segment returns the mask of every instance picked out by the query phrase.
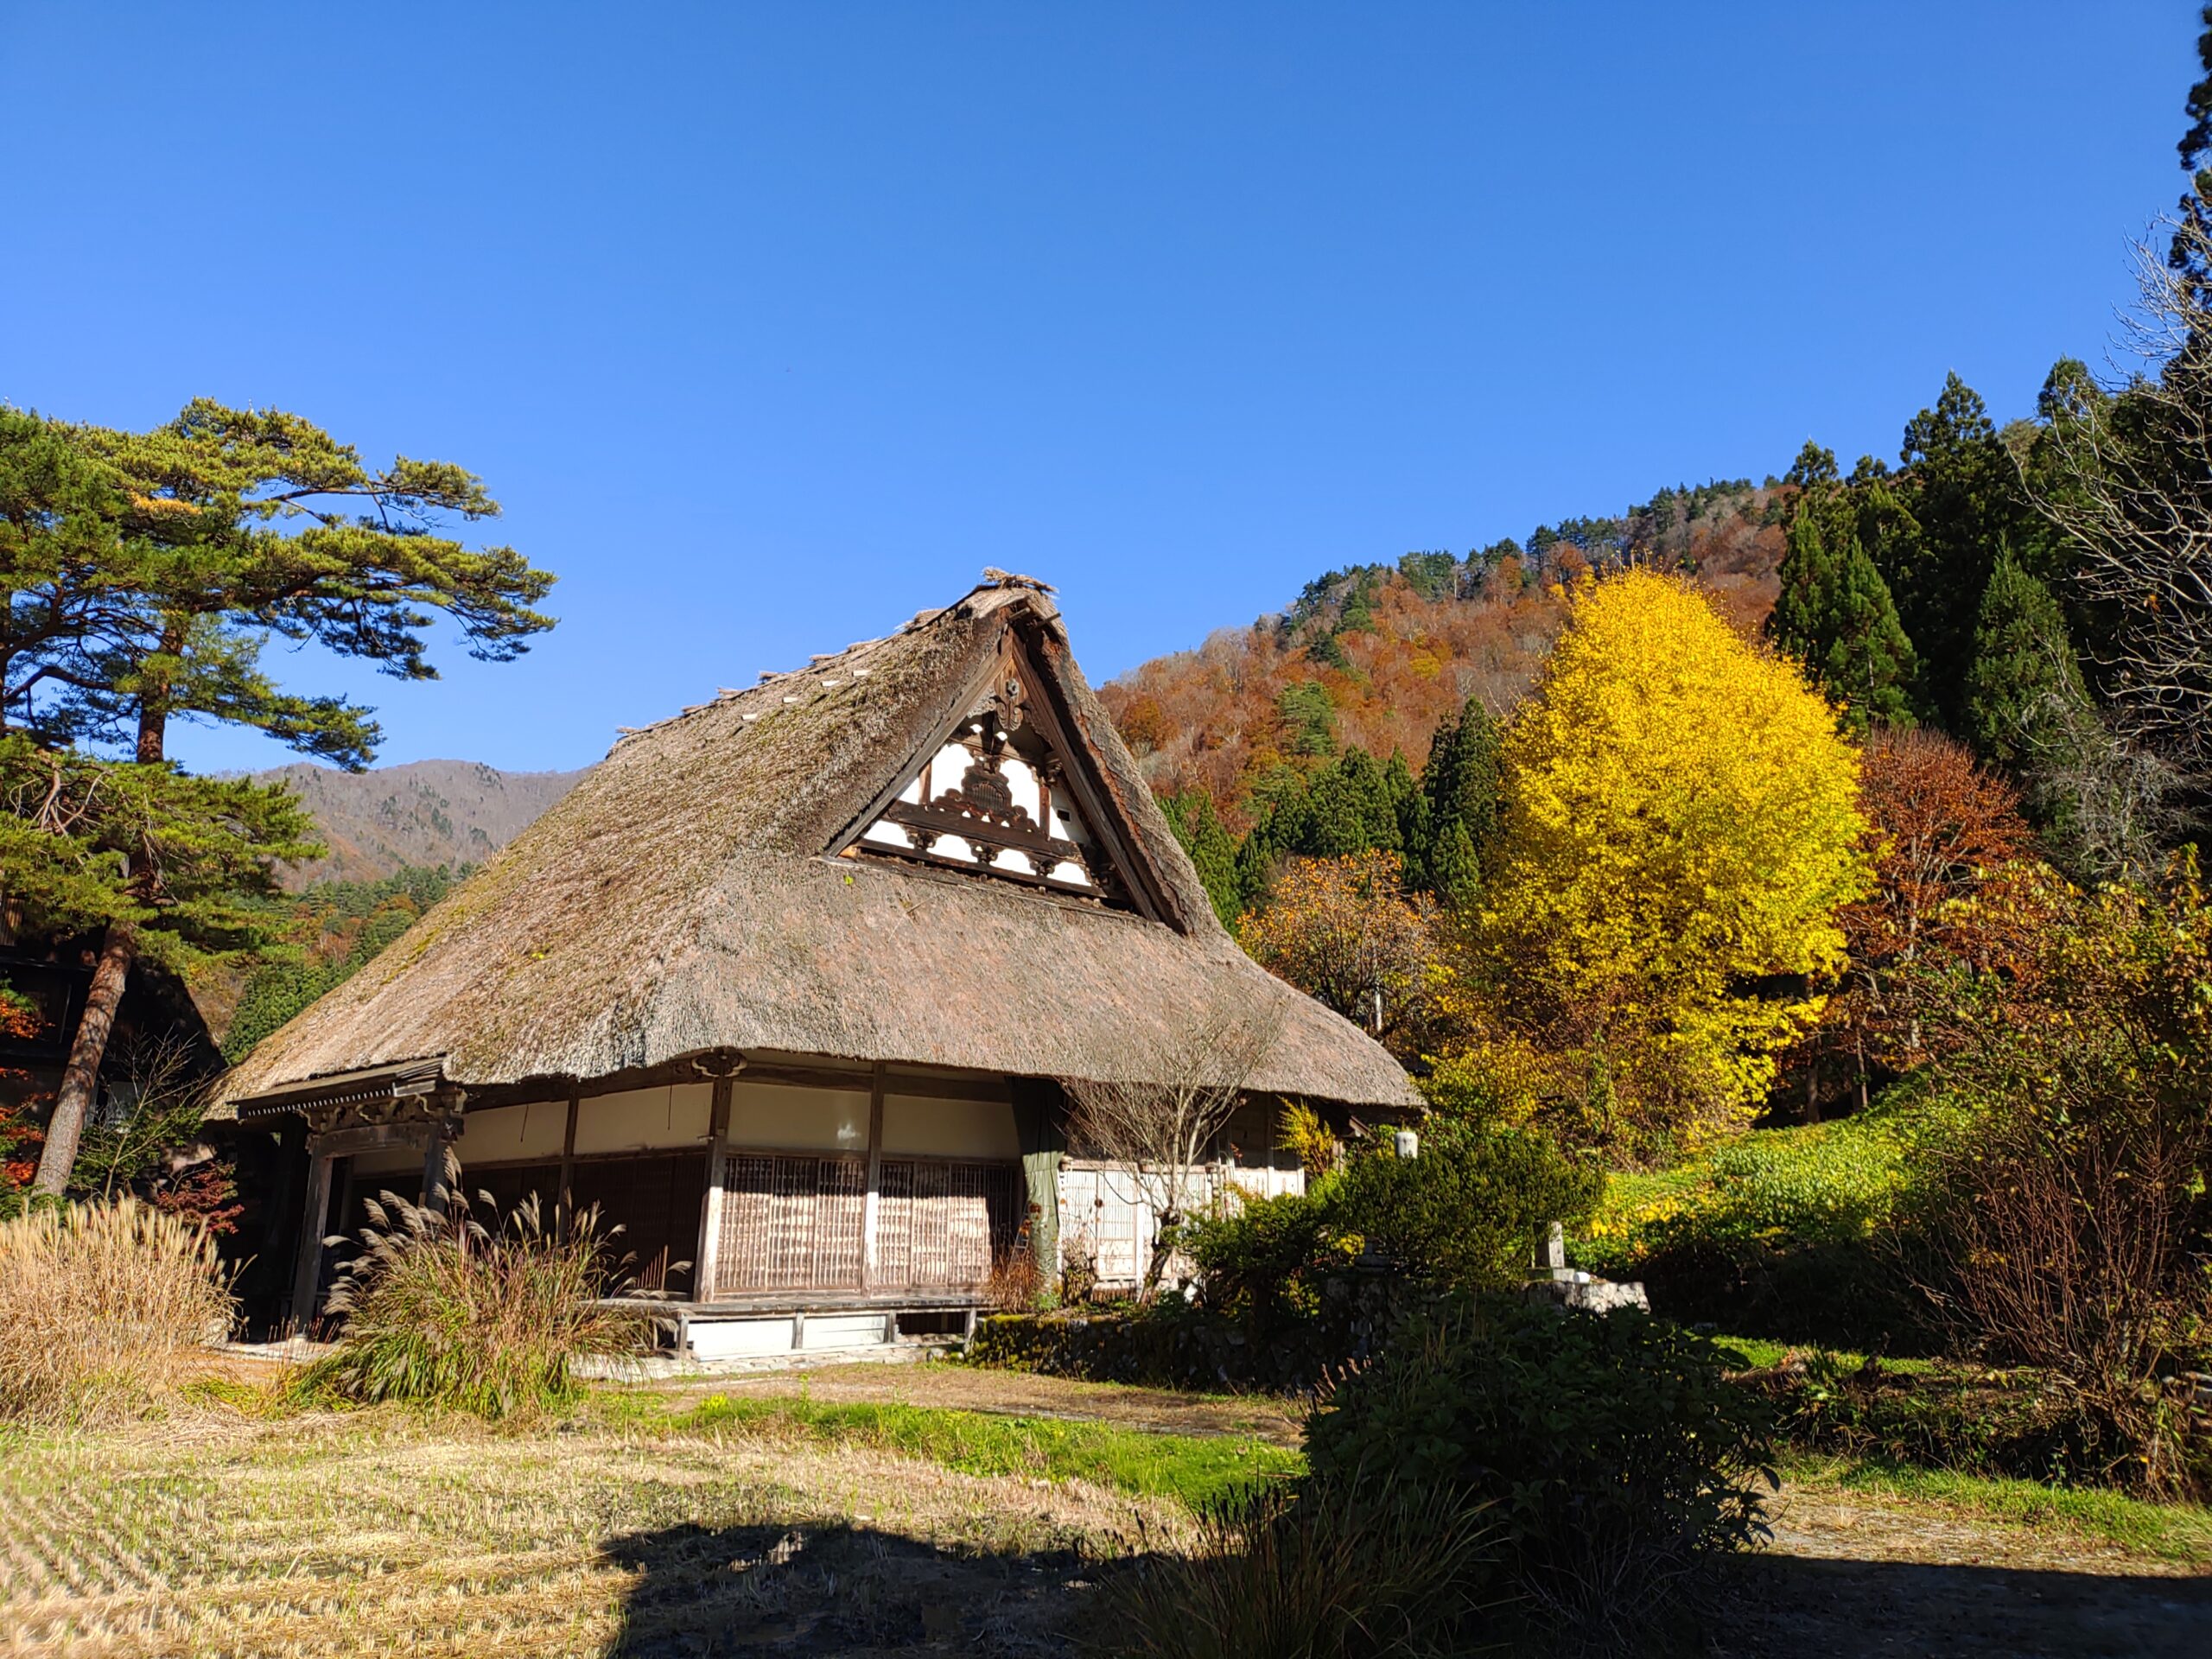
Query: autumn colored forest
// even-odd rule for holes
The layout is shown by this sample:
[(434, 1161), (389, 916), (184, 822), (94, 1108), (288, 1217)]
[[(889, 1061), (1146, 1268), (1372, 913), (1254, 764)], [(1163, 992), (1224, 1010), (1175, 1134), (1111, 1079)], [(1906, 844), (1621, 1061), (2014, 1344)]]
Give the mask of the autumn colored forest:
[(1226, 827), (1239, 835), (1252, 827), (1254, 795), (1277, 768), (1308, 769), (1348, 746), (1382, 758), (1399, 750), (1420, 764), (1438, 728), (1471, 696), (1501, 715), (1525, 694), (1564, 618), (1564, 589), (1586, 573), (1632, 563), (1687, 571), (1746, 636), (1755, 636), (1775, 604), (1790, 490), (1772, 479), (1669, 488), (1618, 517), (1573, 518), (1469, 552), (1408, 551), (1393, 563), (1358, 563), (1316, 577), (1281, 613), (1212, 633), (1198, 649), (1148, 661), (1102, 687), (1102, 696), (1160, 795), (1205, 794)]

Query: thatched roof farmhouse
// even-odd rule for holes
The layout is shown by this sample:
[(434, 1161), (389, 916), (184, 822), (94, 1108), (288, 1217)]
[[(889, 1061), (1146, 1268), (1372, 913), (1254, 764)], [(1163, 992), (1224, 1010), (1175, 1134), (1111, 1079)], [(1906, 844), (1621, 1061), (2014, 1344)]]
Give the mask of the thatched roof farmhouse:
[[(709, 1344), (705, 1315), (780, 1309), (841, 1310), (840, 1337), (892, 1329), (902, 1308), (971, 1305), (991, 1261), (1027, 1222), (1030, 1244), (1051, 1248), (1066, 1185), (1085, 1173), (1065, 1152), (1064, 1083), (1143, 1079), (1202, 1012), (1266, 1029), (1265, 1053), (1244, 1079), (1255, 1105), (1233, 1154), (1272, 1182), (1293, 1181), (1268, 1132), (1278, 1096), (1386, 1114), (1418, 1104), (1402, 1071), (1365, 1033), (1254, 965), (1217, 921), (1196, 874), (1075, 663), (1057, 608), (1039, 583), (999, 576), (894, 631), (626, 735), (569, 794), (368, 967), (264, 1042), (225, 1082), (219, 1110), (291, 1128), (309, 1169), (293, 1313), (308, 1318), (330, 1269), (316, 1230), (341, 1227), (365, 1196), (459, 1151), (467, 1189), (601, 1202), (642, 1261), (695, 1307), (694, 1341)], [(1106, 1214), (1114, 1184), (1094, 1173), (1084, 1188), (1102, 1260), (1138, 1249), (1142, 1217)], [(724, 1341), (769, 1341), (739, 1319)]]

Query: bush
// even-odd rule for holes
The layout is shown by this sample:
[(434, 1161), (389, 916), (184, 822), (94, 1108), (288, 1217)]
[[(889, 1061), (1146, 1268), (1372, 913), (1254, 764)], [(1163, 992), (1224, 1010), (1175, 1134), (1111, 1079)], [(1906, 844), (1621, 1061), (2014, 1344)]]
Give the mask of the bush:
[(41, 1207), (0, 1225), (0, 1417), (51, 1422), (84, 1421), (138, 1408), (170, 1380), (180, 1361), (193, 1350), (227, 1335), (234, 1310), (228, 1281), (207, 1230), (126, 1198), (113, 1205)]
[(1878, 1360), (1815, 1351), (1787, 1356), (1778, 1365), (1738, 1376), (1739, 1384), (1759, 1391), (1777, 1407), (1777, 1431), (1791, 1446), (1890, 1465), (1906, 1465), (1974, 1475), (2024, 1478), (2065, 1485), (2133, 1484), (2135, 1442), (2094, 1402), (2046, 1373), (1943, 1361), (1889, 1366)]
[(1593, 1165), (1572, 1160), (1546, 1135), (1532, 1129), (1482, 1128), (1434, 1116), (1423, 1123), (1419, 1156), (1407, 1160), (1380, 1151), (1351, 1160), (1328, 1196), (1338, 1227), (1363, 1239), (1370, 1252), (1392, 1259), (1418, 1280), (1462, 1289), (1503, 1288), (1525, 1279), (1534, 1240), (1554, 1219), (1578, 1225), (1593, 1211), (1600, 1193), (1603, 1177)]
[(1348, 1360), (1365, 1357), (1407, 1303), (1427, 1294), (1394, 1274), (1355, 1268), (1319, 1278), (1313, 1313), (1263, 1326), (1249, 1315), (1213, 1313), (1171, 1294), (1142, 1307), (1106, 1308), (1081, 1305), (1040, 1315), (1000, 1315), (980, 1320), (968, 1357), (973, 1363), (1092, 1380), (1178, 1389), (1255, 1388), (1281, 1392), (1310, 1392)]
[(2064, 1382), (2126, 1447), (2130, 1485), (2158, 1494), (2212, 1491), (2212, 1425), (2196, 1408), (2186, 1373), (2212, 1369), (2212, 916), (2191, 860), (2183, 860), (2158, 893), (2115, 887), (2085, 898), (2054, 880), (2018, 884), (1990, 904), (2006, 948), (1988, 964), (1956, 965), (1936, 978), (1925, 1000), (1929, 1026), (1943, 1038), (1935, 1077), (1970, 1127), (1940, 1147), (1923, 1224), (1941, 1250), (1942, 1271), (1928, 1277), (1963, 1338), (1991, 1359), (2036, 1367)]
[(635, 1310), (611, 1307), (601, 1299), (632, 1290), (594, 1210), (548, 1225), (533, 1196), (488, 1226), (474, 1218), (455, 1183), (448, 1213), (416, 1206), (387, 1193), (370, 1205), (371, 1224), (361, 1232), (362, 1253), (343, 1268), (327, 1308), (345, 1320), (336, 1349), (301, 1372), (295, 1387), (308, 1398), (332, 1395), (359, 1402), (416, 1402), (463, 1409), (493, 1419), (568, 1402), (580, 1392), (569, 1366), (573, 1358), (632, 1354), (645, 1345), (653, 1322)]
[(1358, 1241), (1342, 1236), (1329, 1194), (1334, 1178), (1323, 1177), (1312, 1192), (1266, 1198), (1246, 1197), (1224, 1213), (1194, 1217), (1185, 1224), (1178, 1243), (1198, 1271), (1198, 1301), (1208, 1312), (1247, 1318), (1263, 1329), (1272, 1329), (1287, 1321), (1313, 1316), (1319, 1309), (1320, 1283), (1330, 1273), (1347, 1268), (1359, 1252)]
[(1306, 1194), (1242, 1199), (1232, 1211), (1187, 1223), (1179, 1242), (1198, 1270), (1198, 1300), (1207, 1311), (1249, 1318), (1262, 1333), (1319, 1313), (1322, 1283), (1364, 1254), (1384, 1259), (1421, 1284), (1473, 1290), (1508, 1287), (1524, 1279), (1532, 1242), (1553, 1219), (1579, 1223), (1594, 1208), (1602, 1179), (1592, 1166), (1570, 1160), (1544, 1134), (1529, 1129), (1485, 1128), (1434, 1116), (1422, 1124), (1420, 1154), (1409, 1160), (1374, 1145), (1316, 1181)]
[(1098, 1627), (1112, 1633), (1101, 1645), (1112, 1651), (1179, 1659), (1361, 1659), (1460, 1652), (1475, 1609), (1469, 1587), (1481, 1580), (1490, 1541), (1481, 1511), (1440, 1491), (1403, 1496), (1386, 1480), (1354, 1496), (1316, 1487), (1258, 1486), (1201, 1511), (1198, 1546), (1192, 1553), (1145, 1557), (1109, 1590)]
[(1379, 1452), (1387, 1452), (1395, 1479), (1408, 1495), (1449, 1491), (1459, 1501), (1485, 1503), (1500, 1543), (1492, 1581), (1475, 1586), (1478, 1594), (1519, 1593), (1537, 1618), (1603, 1638), (1649, 1620), (1700, 1558), (1744, 1545), (1763, 1531), (1759, 1483), (1772, 1484), (1766, 1405), (1726, 1379), (1726, 1354), (1708, 1339), (1630, 1310), (1595, 1315), (1462, 1300), (1409, 1319), (1375, 1363), (1354, 1370), (1312, 1414), (1305, 1440), (1314, 1480), (1361, 1484)]

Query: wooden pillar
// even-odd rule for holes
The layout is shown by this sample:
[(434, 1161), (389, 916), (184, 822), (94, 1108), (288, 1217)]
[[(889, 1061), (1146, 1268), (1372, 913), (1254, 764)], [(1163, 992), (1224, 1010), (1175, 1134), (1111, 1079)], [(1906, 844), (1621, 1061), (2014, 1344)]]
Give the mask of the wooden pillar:
[(580, 1089), (572, 1089), (568, 1098), (564, 1139), (558, 1173), (556, 1210), (566, 1225), (567, 1220), (573, 1217), (575, 1208), (571, 1189), (581, 1099)]
[(302, 1212), (289, 1307), (291, 1323), (299, 1333), (308, 1333), (318, 1309), (314, 1305), (321, 1274), (334, 1160), (328, 1153), (319, 1150), (309, 1141), (310, 1168)]
[(1032, 1250), (1048, 1289), (1057, 1286), (1059, 1273), (1058, 1177), (1065, 1147), (1059, 1120), (1061, 1091), (1047, 1079), (1015, 1078), (1012, 1081), (1014, 1109), (1022, 1160)]
[(724, 1076), (713, 1080), (709, 1138), (707, 1151), (707, 1176), (702, 1202), (699, 1245), (694, 1259), (692, 1300), (704, 1302), (713, 1296), (717, 1282), (725, 1162), (734, 1086), (733, 1078)]
[(425, 1144), (421, 1200), (423, 1207), (443, 1217), (452, 1198), (447, 1165), (448, 1150), (461, 1133), (461, 1115), (465, 1106), (465, 1096), (456, 1089), (439, 1100), (440, 1112), (429, 1119)]
[(877, 1236), (887, 1070), (885, 1063), (879, 1061), (874, 1065), (871, 1076), (866, 1189), (863, 1204), (863, 1250), (862, 1287), (872, 1288), (877, 1281)]

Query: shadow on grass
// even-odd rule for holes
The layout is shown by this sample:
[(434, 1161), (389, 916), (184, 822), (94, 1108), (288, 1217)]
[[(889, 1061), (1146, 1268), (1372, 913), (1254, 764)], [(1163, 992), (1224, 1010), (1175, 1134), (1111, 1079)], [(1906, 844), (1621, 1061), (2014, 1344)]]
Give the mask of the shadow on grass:
[(1824, 1559), (1761, 1553), (1727, 1563), (1708, 1651), (1718, 1659), (1745, 1659), (1749, 1656), (1955, 1656), (1966, 1659), (2046, 1656), (2055, 1659), (2144, 1656), (2145, 1659), (2201, 1659), (2212, 1647), (2212, 1578), (2113, 1574), (1977, 1565)]
[(608, 1651), (629, 1659), (692, 1659), (733, 1655), (861, 1655), (912, 1649), (1007, 1656), (1071, 1652), (1080, 1605), (1099, 1575), (1115, 1569), (1069, 1548), (1001, 1554), (948, 1548), (887, 1530), (834, 1522), (709, 1528), (687, 1524), (618, 1537), (602, 1547), (603, 1559), (643, 1574), (625, 1599), (622, 1631)]

